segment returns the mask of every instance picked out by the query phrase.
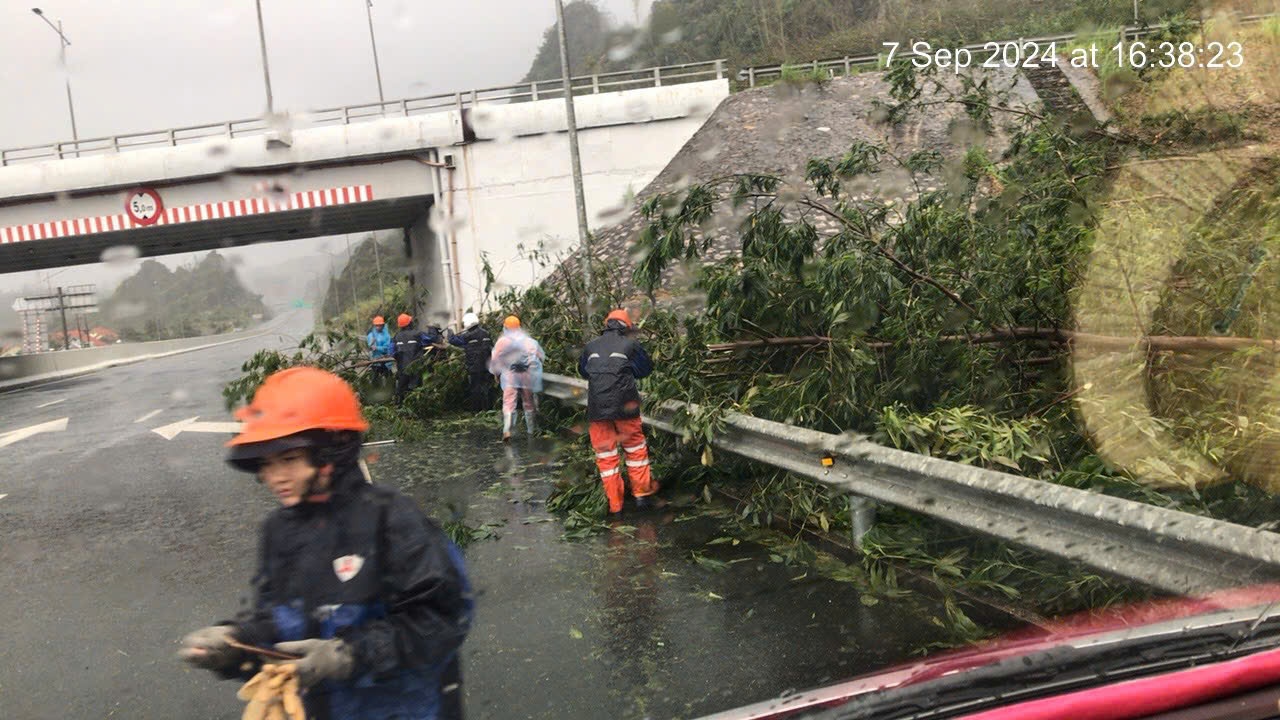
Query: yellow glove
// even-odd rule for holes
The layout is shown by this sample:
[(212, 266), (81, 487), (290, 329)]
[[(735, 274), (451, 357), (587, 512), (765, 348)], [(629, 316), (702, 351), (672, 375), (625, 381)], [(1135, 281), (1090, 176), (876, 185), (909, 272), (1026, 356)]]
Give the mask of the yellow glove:
[(299, 687), (295, 664), (264, 664), (262, 670), (244, 685), (237, 694), (240, 699), (248, 703), (242, 716), (242, 720), (306, 720), (306, 715), (299, 693)]

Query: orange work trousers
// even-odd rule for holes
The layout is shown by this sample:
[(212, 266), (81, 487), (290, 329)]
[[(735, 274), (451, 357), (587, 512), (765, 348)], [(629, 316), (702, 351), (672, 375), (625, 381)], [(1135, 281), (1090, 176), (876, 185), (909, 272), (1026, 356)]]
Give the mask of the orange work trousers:
[(621, 474), (620, 459), (617, 446), (621, 444), (626, 457), (626, 465), (632, 493), (637, 498), (655, 494), (659, 486), (653, 481), (648, 456), (647, 445), (640, 416), (628, 419), (590, 421), (589, 432), (592, 446), (596, 454), (596, 461), (611, 513), (622, 511), (626, 491)]

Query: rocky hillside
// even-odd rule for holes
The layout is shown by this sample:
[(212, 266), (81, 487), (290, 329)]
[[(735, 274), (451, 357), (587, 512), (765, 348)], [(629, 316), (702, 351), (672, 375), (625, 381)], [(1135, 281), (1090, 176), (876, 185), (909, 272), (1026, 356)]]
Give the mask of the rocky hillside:
[(211, 251), (197, 265), (172, 270), (156, 260), (148, 259), (141, 264), (137, 273), (123, 281), (109, 298), (102, 303), (103, 315), (124, 340), (151, 340), (216, 334), (247, 326), (267, 316), (268, 311), (261, 298), (244, 287), (231, 263), (221, 254)]

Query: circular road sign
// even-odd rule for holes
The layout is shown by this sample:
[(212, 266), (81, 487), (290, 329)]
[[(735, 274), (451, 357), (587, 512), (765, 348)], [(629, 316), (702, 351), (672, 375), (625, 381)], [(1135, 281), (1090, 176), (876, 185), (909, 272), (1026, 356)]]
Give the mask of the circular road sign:
[(126, 213), (135, 224), (146, 226), (155, 224), (163, 212), (163, 203), (159, 194), (153, 188), (139, 188), (129, 193), (126, 197), (125, 206)]

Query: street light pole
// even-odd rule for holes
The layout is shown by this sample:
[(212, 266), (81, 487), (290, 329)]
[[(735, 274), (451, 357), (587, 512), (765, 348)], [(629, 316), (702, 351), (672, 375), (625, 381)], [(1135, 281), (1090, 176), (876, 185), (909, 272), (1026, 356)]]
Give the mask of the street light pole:
[(354, 273), (354, 266), (349, 235), (345, 236), (348, 261), (347, 266), (353, 301), (353, 312), (358, 312), (358, 303)]
[[(562, 0), (554, 0), (556, 8), (558, 36), (561, 60), (562, 84), (566, 108), (566, 118), (570, 152), (570, 161), (575, 197), (579, 238), (584, 258), (583, 275), (586, 286), (586, 310), (589, 316), (593, 309), (592, 278), (592, 252), (587, 220), (575, 111), (574, 106), (568, 45)], [(590, 325), (590, 318), (583, 319)]]
[(385, 100), (381, 76), (375, 36), (372, 18), (372, 0), (366, 0), (366, 6), (371, 46), (380, 104), (385, 104)]
[(62, 23), (59, 19), (56, 25), (46, 17), (40, 8), (34, 7), (31, 11), (38, 16), (58, 34), (60, 45), (60, 65), (63, 69), (72, 136), (76, 146), (76, 151), (78, 156), (78, 131), (74, 111), (70, 81), (70, 74), (66, 62), (66, 48), (72, 45), (62, 30)]
[(269, 70), (268, 58), (266, 45), (262, 11), (261, 0), (255, 0), (256, 4), (258, 31), (259, 35), (267, 105), (267, 112), (269, 115), (274, 113), (273, 98)]
[(380, 309), (385, 301), (385, 290), (383, 284), (383, 280), (380, 267), (379, 248), (378, 246), (379, 242), (376, 235), (371, 234), (368, 239), (373, 244), (373, 248), (375, 260), (375, 270), (377, 277), (379, 289), (379, 295), (378, 306)]

